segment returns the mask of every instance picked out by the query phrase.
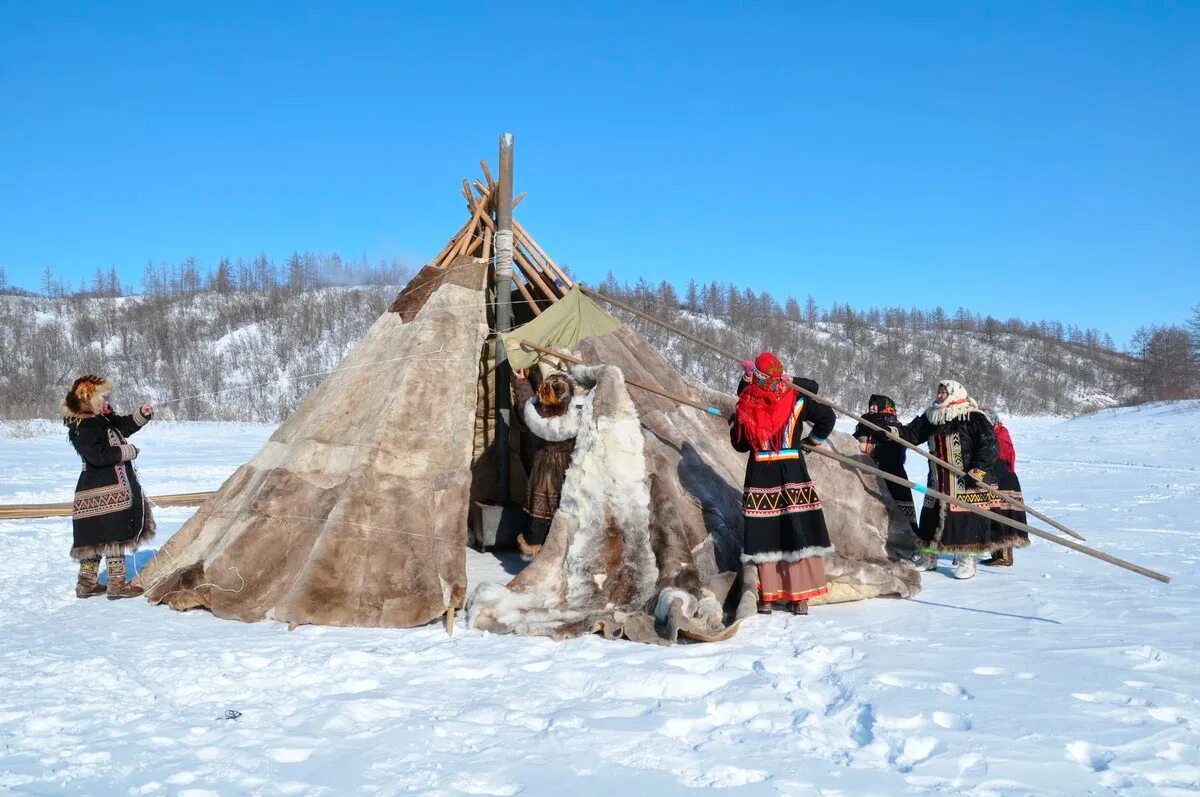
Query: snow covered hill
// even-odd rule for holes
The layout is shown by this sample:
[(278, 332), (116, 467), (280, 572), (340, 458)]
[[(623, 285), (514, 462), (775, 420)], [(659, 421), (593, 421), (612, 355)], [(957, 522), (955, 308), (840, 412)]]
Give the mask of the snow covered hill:
[[(397, 286), (260, 292), (173, 294), (116, 298), (0, 296), (0, 418), (54, 417), (66, 387), (75, 375), (102, 372), (117, 381), (117, 405), (128, 407), (149, 399), (162, 406), (163, 418), (276, 422), (288, 416), (322, 376), (338, 363), (394, 298)], [(872, 392), (886, 392), (908, 413), (925, 405), (938, 378), (958, 378), (984, 402), (1014, 414), (1069, 414), (1116, 405), (1127, 394), (1123, 357), (1095, 343), (1085, 345), (1030, 331), (1032, 325), (962, 322), (962, 328), (938, 327), (932, 322), (859, 322), (798, 319), (766, 301), (727, 317), (683, 310), (677, 302), (664, 304), (658, 295), (634, 291), (621, 297), (726, 348), (752, 355), (763, 349), (775, 350), (787, 364), (821, 382), (822, 392), (850, 406), (861, 407)], [(638, 320), (629, 320), (691, 379), (720, 390), (732, 390), (737, 366)]]
[[(809, 617), (754, 617), (727, 643), (661, 648), (587, 638), (561, 643), (460, 630), (451, 638), (438, 626), (402, 631), (249, 625), (127, 601), (75, 600), (67, 520), (0, 522), (0, 788), (19, 794), (182, 794), (681, 795), (715, 787), (730, 795), (1065, 794), (1186, 795), (1200, 789), (1200, 468), (1184, 455), (1200, 445), (1200, 401), (1104, 411), (1076, 419), (1011, 419), (1027, 500), (1087, 535), (1091, 544), (1173, 576), (1165, 586), (1042, 541), (1017, 554), (1014, 570), (983, 571), (969, 583), (931, 572), (919, 597), (815, 608)], [(212, 489), (268, 437), (268, 425), (154, 424), (139, 435), (141, 473), (151, 492)], [(0, 448), (0, 501), (68, 499), (77, 466), (59, 427), (23, 424)], [(159, 510), (163, 537), (177, 529), (191, 510)], [(476, 556), (472, 573), (503, 574), (513, 563)], [(913, 457), (909, 473), (921, 479), (925, 467)]]

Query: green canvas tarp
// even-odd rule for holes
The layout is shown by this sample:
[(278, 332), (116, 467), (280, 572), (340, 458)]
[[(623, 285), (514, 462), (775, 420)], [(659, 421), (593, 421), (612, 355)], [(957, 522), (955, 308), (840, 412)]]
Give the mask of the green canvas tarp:
[(614, 332), (621, 327), (621, 323), (608, 314), (576, 287), (533, 320), (503, 335), (509, 361), (513, 369), (527, 369), (533, 367), (540, 355), (535, 351), (522, 348), (520, 341), (525, 340), (547, 348), (571, 351), (581, 340)]

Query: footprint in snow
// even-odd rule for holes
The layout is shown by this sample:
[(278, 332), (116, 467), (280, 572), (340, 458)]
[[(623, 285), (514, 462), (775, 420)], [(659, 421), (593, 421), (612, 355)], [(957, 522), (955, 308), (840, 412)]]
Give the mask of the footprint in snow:
[(1003, 675), (1006, 671), (1004, 668), (991, 666), (982, 666), (974, 668), (973, 673), (977, 675), (992, 676)]
[(297, 748), (280, 748), (273, 750), (267, 752), (268, 756), (277, 762), (282, 763), (300, 763), (306, 761), (313, 753), (313, 749)]
[(1084, 741), (1074, 741), (1067, 744), (1065, 748), (1065, 754), (1067, 759), (1086, 767), (1095, 772), (1102, 772), (1108, 769), (1109, 765), (1115, 756), (1112, 752), (1102, 749), (1091, 743)]
[(938, 711), (932, 712), (932, 720), (934, 724), (944, 729), (950, 730), (963, 731), (970, 730), (972, 726), (970, 719), (964, 715)]

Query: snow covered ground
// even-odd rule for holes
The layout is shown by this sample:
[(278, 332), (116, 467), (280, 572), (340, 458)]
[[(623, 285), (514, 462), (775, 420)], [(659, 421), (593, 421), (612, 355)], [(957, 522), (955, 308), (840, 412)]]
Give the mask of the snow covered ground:
[[(1194, 464), (1200, 438), (1200, 403), (1108, 411), (1078, 419), (1013, 419), (1026, 497), (1103, 549), (1172, 575), (1168, 587), (1044, 542), (1018, 554), (1015, 570), (982, 572), (970, 583), (928, 573), (920, 597), (816, 608), (810, 617), (752, 617), (730, 643), (660, 648), (586, 638), (563, 643), (460, 631), (449, 639), (440, 626), (400, 631), (249, 625), (127, 601), (75, 600), (68, 520), (0, 522), (0, 789), (22, 794), (208, 794), (673, 795), (718, 786), (731, 795), (880, 794), (1192, 794), (1200, 790), (1200, 472)], [(142, 478), (154, 494), (214, 488), (267, 437), (267, 426), (163, 423), (140, 433)], [(78, 468), (58, 426), (46, 425), (0, 441), (0, 502), (68, 500)], [(162, 538), (176, 530), (192, 510), (159, 510)], [(499, 576), (509, 563), (475, 561)], [(912, 457), (909, 472), (922, 479), (924, 468)]]

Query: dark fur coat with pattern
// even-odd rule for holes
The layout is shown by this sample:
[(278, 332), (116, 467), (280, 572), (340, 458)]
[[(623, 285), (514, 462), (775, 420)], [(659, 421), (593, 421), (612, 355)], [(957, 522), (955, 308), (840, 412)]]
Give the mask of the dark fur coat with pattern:
[(73, 541), (71, 556), (77, 560), (97, 556), (120, 555), (136, 550), (139, 545), (154, 537), (154, 521), (133, 464), (139, 450), (127, 440), (151, 420), (138, 412), (130, 415), (70, 413), (64, 420), (68, 428), (68, 439), (80, 457), (82, 469), (77, 482), (73, 506)]

